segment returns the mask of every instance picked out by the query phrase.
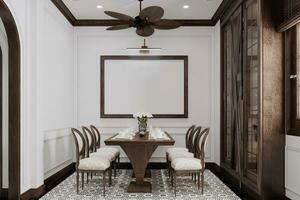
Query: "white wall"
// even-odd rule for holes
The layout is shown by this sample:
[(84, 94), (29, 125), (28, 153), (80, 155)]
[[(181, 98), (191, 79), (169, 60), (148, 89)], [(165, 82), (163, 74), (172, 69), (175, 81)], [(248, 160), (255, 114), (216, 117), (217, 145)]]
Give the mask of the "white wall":
[(300, 137), (291, 136), (287, 135), (289, 136), (286, 136), (286, 150), (285, 157), (286, 155), (285, 162), (285, 178), (286, 196), (293, 200), (300, 200), (300, 175), (299, 171), (300, 163)]
[[(176, 146), (184, 146), (184, 140), (185, 133), (189, 126), (194, 124), (211, 127), (211, 135), (207, 149), (207, 161), (220, 160), (213, 155), (215, 151), (218, 157), (219, 151), (214, 145), (214, 139), (219, 137), (219, 132), (218, 123), (214, 121), (219, 118), (219, 107), (214, 104), (220, 101), (217, 95), (219, 91), (218, 78), (219, 56), (215, 56), (219, 50), (217, 47), (219, 43), (218, 34), (213, 27), (189, 28), (186, 27), (175, 30), (163, 31), (156, 31), (154, 35), (147, 40), (148, 46), (159, 47), (163, 48), (161, 52), (156, 52), (155, 55), (189, 55), (189, 119), (154, 119), (150, 120), (150, 124), (163, 128), (171, 134), (176, 140)], [(132, 55), (137, 53), (125, 51), (127, 47), (136, 47), (141, 46), (143, 39), (135, 34), (133, 29), (119, 31), (109, 32), (102, 28), (81, 28), (75, 28), (75, 50), (76, 83), (74, 87), (76, 91), (76, 121), (78, 126), (94, 124), (98, 127), (104, 135), (103, 140), (124, 128), (135, 124), (137, 122), (133, 119), (100, 119), (100, 55)], [(165, 161), (164, 156), (166, 147), (160, 147), (153, 155), (152, 161)], [(125, 157), (124, 152), (121, 157)], [(125, 71), (127, 66), (124, 66)]]
[(38, 38), (37, 45), (38, 43), (37, 60), (38, 65), (37, 74), (37, 88), (38, 94), (37, 98), (38, 112), (37, 125), (38, 131), (43, 137), (43, 153), (39, 154), (40, 158), (39, 161), (43, 160), (43, 179), (48, 177), (67, 165), (73, 162), (73, 140), (70, 134), (70, 127), (73, 127), (74, 113), (74, 92), (73, 88), (74, 84), (74, 56), (73, 58), (74, 46), (74, 29), (65, 18), (58, 10), (50, 0), (43, 0), (39, 2)]
[(21, 194), (31, 188), (37, 188), (43, 184), (44, 178), (56, 172), (56, 170), (69, 162), (70, 158), (70, 152), (64, 150), (65, 144), (71, 152), (72, 146), (68, 130), (69, 127), (73, 126), (73, 106), (74, 108), (73, 92), (73, 28), (51, 2), (47, 0), (4, 0), (8, 6), (14, 17), (18, 28), (21, 42), (21, 149)]
[(9, 162), (8, 155), (8, 103), (8, 46), (6, 32), (3, 24), (0, 18), (0, 44), (2, 52), (2, 134), (2, 142), (1, 146), (2, 150), (2, 185), (3, 188), (8, 188), (8, 160)]

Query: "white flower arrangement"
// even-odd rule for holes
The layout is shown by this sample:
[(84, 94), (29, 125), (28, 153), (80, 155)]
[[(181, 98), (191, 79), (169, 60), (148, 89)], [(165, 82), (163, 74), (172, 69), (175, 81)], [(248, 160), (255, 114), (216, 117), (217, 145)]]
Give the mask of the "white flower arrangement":
[(151, 113), (147, 112), (138, 112), (134, 114), (133, 117), (136, 118), (153, 118), (153, 115)]

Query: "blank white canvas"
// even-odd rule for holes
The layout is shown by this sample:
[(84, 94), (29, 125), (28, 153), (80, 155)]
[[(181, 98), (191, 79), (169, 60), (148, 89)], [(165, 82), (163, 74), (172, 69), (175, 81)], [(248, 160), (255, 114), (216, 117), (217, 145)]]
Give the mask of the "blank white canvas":
[(184, 60), (105, 60), (105, 114), (133, 114), (136, 112), (149, 112), (153, 114), (184, 114)]

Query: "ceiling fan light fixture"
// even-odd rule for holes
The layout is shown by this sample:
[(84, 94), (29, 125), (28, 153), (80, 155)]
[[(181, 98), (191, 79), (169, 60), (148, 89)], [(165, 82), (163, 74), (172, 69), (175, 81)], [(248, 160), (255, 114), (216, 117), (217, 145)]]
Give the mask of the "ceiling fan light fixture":
[(163, 49), (159, 48), (150, 48), (147, 46), (146, 45), (146, 41), (144, 38), (144, 45), (138, 48), (127, 48), (128, 51), (139, 51), (139, 53), (144, 54), (149, 54), (151, 50), (152, 51), (160, 51)]
[[(144, 0), (138, 0), (140, 3), (140, 10), (139, 14), (135, 17), (128, 16), (128, 15), (112, 11), (104, 11), (105, 14), (109, 16), (117, 19), (121, 21), (123, 26), (117, 25), (112, 26), (107, 28), (107, 30), (119, 30), (123, 29), (132, 28), (130, 27), (136, 28), (136, 33), (140, 36), (144, 37), (148, 37), (152, 35), (156, 29), (166, 30), (179, 28), (181, 26), (180, 22), (173, 20), (168, 19), (164, 19), (162, 18), (164, 14), (164, 10), (162, 7), (156, 6), (152, 6), (142, 9), (142, 1)], [(125, 27), (124, 24), (128, 24)]]

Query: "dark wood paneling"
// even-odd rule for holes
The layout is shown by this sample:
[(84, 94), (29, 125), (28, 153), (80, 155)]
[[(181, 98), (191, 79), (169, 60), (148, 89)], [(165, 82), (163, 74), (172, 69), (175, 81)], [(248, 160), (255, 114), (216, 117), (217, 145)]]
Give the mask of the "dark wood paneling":
[(285, 77), (284, 79), (283, 35), (277, 32), (275, 28), (276, 19), (274, 16), (280, 11), (280, 5), (272, 0), (261, 0), (262, 34), (262, 75), (262, 106), (263, 104), (262, 113), (263, 125), (261, 141), (262, 141), (262, 162), (261, 187), (263, 199), (275, 199), (281, 196), (285, 193), (284, 167), (285, 159), (285, 143), (284, 120), (284, 85)]
[(20, 43), (19, 36), (16, 24), (12, 15), (9, 9), (4, 1), (0, 1), (0, 17), (2, 20), (5, 28), (8, 41), (9, 55), (9, 191), (8, 193), (9, 199), (16, 200), (14, 199), (19, 199), (20, 195), (20, 101), (21, 97), (20, 86)]
[[(253, 183), (246, 179), (242, 173), (239, 173), (232, 169), (228, 169), (228, 165), (224, 165), (224, 158), (221, 157), (222, 166), (229, 176), (237, 180), (238, 186), (244, 193), (252, 193), (252, 197), (256, 199), (281, 199), (284, 195), (284, 150), (285, 143), (284, 118), (284, 80), (283, 39), (281, 33), (276, 32), (276, 24), (280, 18), (279, 11), (282, 5), (280, 1), (264, 0), (258, 0), (259, 6), (259, 26), (260, 54), (261, 59), (260, 70), (260, 97), (260, 130), (259, 145), (261, 145), (259, 153), (259, 165), (258, 182), (253, 188)], [(232, 2), (228, 12), (222, 16), (221, 23), (221, 31), (223, 35), (225, 25), (229, 23), (235, 10), (241, 5), (245, 5), (248, 1), (236, 0)], [(222, 57), (221, 69), (223, 76), (226, 70), (225, 66), (226, 60)], [(225, 126), (224, 121), (224, 114), (222, 114), (221, 123), (222, 121), (221, 133)], [(225, 96), (224, 89), (224, 82), (225, 77), (223, 77), (222, 82), (223, 83), (221, 96)], [(221, 41), (222, 47), (222, 54), (226, 52), (224, 45)], [(224, 144), (221, 144), (221, 156), (224, 149)], [(248, 44), (244, 39), (241, 44), (244, 46)], [(221, 143), (224, 143), (224, 136), (221, 134)], [(224, 105), (221, 112), (221, 114), (224, 110)], [(222, 38), (223, 42), (226, 39)]]
[(223, 16), (234, 0), (223, 0), (222, 2), (215, 13), (214, 14), (211, 20), (214, 26)]
[(154, 119), (155, 118), (188, 118), (188, 56), (178, 56), (174, 55), (170, 56), (124, 56), (112, 55), (109, 55), (105, 56), (101, 56), (100, 67), (100, 117), (103, 118), (133, 118), (133, 114), (106, 114), (105, 111), (105, 61), (108, 60), (183, 60), (184, 62), (184, 113), (182, 114), (153, 114)]
[(280, 9), (278, 13), (282, 14), (281, 15), (281, 19), (279, 19), (280, 25), (278, 22), (277, 25), (278, 25), (277, 30), (279, 32), (283, 32), (289, 29), (295, 25), (300, 22), (300, 1), (298, 0), (282, 0), (279, 2), (283, 3), (280, 5)]

